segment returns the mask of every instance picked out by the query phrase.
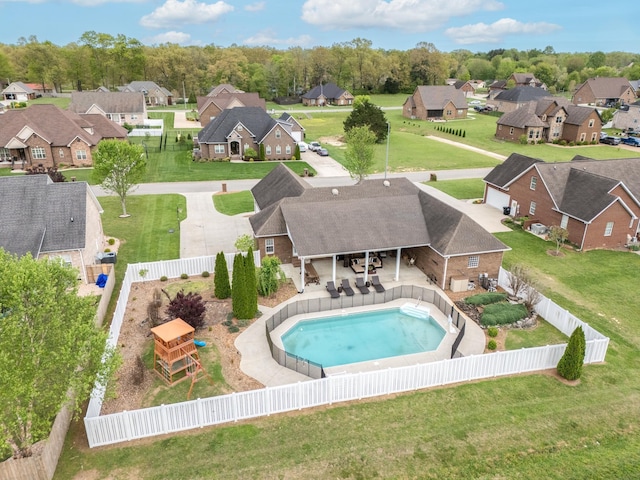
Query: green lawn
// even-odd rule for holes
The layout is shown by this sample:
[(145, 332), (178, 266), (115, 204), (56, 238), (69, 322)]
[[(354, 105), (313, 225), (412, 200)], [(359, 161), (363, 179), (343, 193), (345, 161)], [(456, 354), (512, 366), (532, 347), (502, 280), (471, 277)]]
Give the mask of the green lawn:
[(453, 197), (462, 200), (483, 198), (484, 192), (484, 182), (480, 179), (462, 179), (458, 180), (435, 181), (424, 182), (424, 184), (432, 187), (444, 192)]
[(231, 216), (248, 212), (253, 212), (254, 208), (254, 202), (253, 197), (250, 191), (241, 191), (239, 192), (234, 192), (223, 194), (219, 194), (213, 195), (213, 202), (216, 210), (223, 214)]
[(523, 348), (537, 347), (543, 345), (553, 345), (567, 342), (568, 338), (558, 330), (546, 321), (538, 319), (538, 324), (535, 329), (529, 330), (510, 329), (507, 331), (506, 346), (506, 350), (515, 350)]
[[(83, 471), (95, 479), (115, 478), (266, 478), (518, 478), (583, 479), (635, 478), (640, 460), (640, 392), (637, 381), (640, 368), (640, 319), (637, 315), (636, 288), (640, 257), (628, 252), (597, 251), (582, 253), (568, 251), (560, 258), (546, 254), (551, 245), (521, 230), (499, 234), (499, 238), (514, 249), (505, 256), (505, 264), (524, 263), (545, 284), (545, 294), (611, 338), (606, 364), (586, 366), (579, 386), (567, 386), (549, 375), (533, 374), (487, 380), (305, 411), (255, 420), (89, 451), (74, 442), (83, 422), (75, 423), (67, 441), (54, 479), (69, 479)], [(529, 339), (518, 339), (515, 333), (509, 341), (511, 349), (527, 344), (531, 340), (555, 343), (556, 333), (543, 324)]]

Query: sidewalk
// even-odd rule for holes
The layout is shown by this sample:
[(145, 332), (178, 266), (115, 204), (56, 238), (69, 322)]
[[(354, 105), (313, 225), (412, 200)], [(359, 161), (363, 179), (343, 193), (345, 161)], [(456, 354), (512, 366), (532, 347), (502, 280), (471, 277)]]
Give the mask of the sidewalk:
[(502, 161), (506, 160), (507, 156), (506, 156), (489, 151), (458, 142), (440, 137), (429, 135), (425, 135), (426, 138), (444, 143), (477, 153), (491, 157)]

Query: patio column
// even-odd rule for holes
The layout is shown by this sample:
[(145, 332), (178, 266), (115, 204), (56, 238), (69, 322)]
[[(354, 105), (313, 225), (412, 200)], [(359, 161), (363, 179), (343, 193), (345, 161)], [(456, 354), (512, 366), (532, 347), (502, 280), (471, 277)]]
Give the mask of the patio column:
[(366, 251), (365, 254), (365, 259), (364, 278), (365, 285), (368, 279), (369, 263), (369, 251)]
[(305, 273), (304, 269), (305, 263), (305, 259), (304, 257), (300, 257), (301, 262), (300, 271), (300, 280), (301, 288), (300, 293), (304, 293), (305, 283)]
[(401, 260), (401, 250), (400, 246), (397, 250), (396, 255), (396, 259), (395, 276), (394, 281), (399, 281), (399, 272)]
[(336, 283), (336, 256), (335, 253), (332, 257), (332, 279), (335, 285)]

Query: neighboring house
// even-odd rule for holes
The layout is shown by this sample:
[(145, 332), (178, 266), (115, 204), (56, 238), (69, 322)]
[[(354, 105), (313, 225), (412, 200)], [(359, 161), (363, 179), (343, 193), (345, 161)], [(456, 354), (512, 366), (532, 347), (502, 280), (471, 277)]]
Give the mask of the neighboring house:
[(31, 87), (24, 83), (20, 82), (11, 82), (2, 92), (2, 96), (5, 101), (23, 102), (27, 102), (29, 100), (35, 99), (37, 95), (35, 91)]
[(257, 107), (237, 107), (224, 110), (201, 130), (197, 136), (201, 151), (201, 157), (207, 159), (242, 159), (247, 148), (251, 148), (260, 153), (260, 145), (264, 145), (264, 160), (291, 160), (295, 153), (296, 141), (292, 134), (290, 123), (273, 119), (264, 109)]
[(328, 83), (326, 84), (321, 84), (313, 88), (302, 96), (302, 104), (308, 106), (316, 106), (335, 105), (339, 106), (352, 105), (354, 98), (352, 94), (333, 83)]
[(632, 87), (636, 97), (640, 96), (640, 80), (630, 80), (629, 82)]
[(289, 125), (290, 131), (294, 139), (298, 142), (303, 141), (305, 136), (305, 130), (303, 126), (291, 115), (285, 111), (278, 119), (279, 122)]
[(258, 107), (266, 111), (266, 101), (259, 97), (259, 93), (228, 93), (224, 92), (214, 96), (206, 96), (197, 98), (198, 115), (202, 126), (206, 126), (211, 120), (219, 115), (223, 110), (238, 107)]
[(216, 86), (212, 87), (207, 96), (212, 97), (217, 96), (221, 94), (230, 94), (245, 93), (244, 91), (237, 88), (230, 84), (221, 84)]
[(68, 108), (71, 111), (80, 114), (100, 114), (120, 125), (128, 124), (133, 126), (142, 125), (147, 118), (147, 112), (144, 94), (140, 92), (86, 92), (72, 92), (71, 97), (71, 102)]
[(475, 90), (480, 89), (486, 88), (486, 82), (482, 80), (471, 80), (469, 81)]
[(457, 80), (453, 85), (456, 89), (462, 91), (465, 97), (467, 97), (475, 94), (475, 88), (471, 82), (469, 81), (465, 81)]
[(102, 139), (115, 139), (126, 140), (128, 131), (99, 114), (77, 114), (49, 104), (32, 105), (25, 109), (8, 110), (0, 116), (0, 161), (9, 162), (19, 168), (36, 166), (53, 167), (61, 164), (81, 166), (89, 166), (93, 164), (92, 152)]
[(403, 116), (407, 118), (427, 120), (445, 120), (462, 119), (467, 117), (468, 107), (464, 93), (453, 86), (417, 86), (413, 95), (407, 98), (403, 105)]
[(538, 87), (524, 86), (521, 86), (502, 91), (490, 100), (487, 101), (487, 105), (500, 112), (505, 113), (511, 112), (519, 108), (524, 106), (533, 101), (536, 101), (542, 98), (552, 96), (547, 91)]
[(94, 264), (97, 256), (104, 248), (104, 237), (101, 221), (102, 209), (92, 190), (86, 182), (71, 182), (55, 183), (46, 174), (0, 177), (0, 198), (11, 200), (17, 208), (0, 208), (0, 248), (19, 257), (29, 253), (35, 258), (57, 259), (78, 269), (82, 280), (87, 284), (86, 266)]
[(492, 99), (496, 97), (495, 96), (504, 91), (507, 90), (507, 81), (505, 80), (494, 80), (488, 87), (489, 92), (488, 95), (488, 99)]
[(598, 106), (612, 105), (617, 103), (626, 104), (633, 103), (636, 99), (636, 95), (634, 89), (627, 79), (622, 77), (598, 77), (589, 79), (577, 87), (572, 99), (573, 104), (586, 104)]
[(591, 142), (597, 142), (602, 128), (602, 120), (596, 108), (577, 106), (569, 103), (566, 99), (559, 97), (544, 97), (537, 101), (532, 101), (517, 109), (501, 116), (496, 123), (495, 137), (503, 140), (519, 142), (524, 134), (528, 143), (549, 142), (564, 140), (568, 143)]
[(25, 85), (32, 89), (36, 94), (36, 98), (46, 94), (50, 94), (54, 92), (55, 90), (53, 86), (47, 84), (37, 83), (27, 83)]
[(511, 216), (528, 216), (530, 220), (548, 227), (557, 225), (568, 230), (569, 241), (582, 250), (605, 248), (619, 248), (637, 240), (640, 214), (640, 164), (637, 159), (596, 160), (577, 157), (572, 161), (551, 163), (514, 153), (506, 160), (495, 168), (484, 178), (485, 186), (484, 202), (499, 209), (510, 207)]
[(504, 251), (509, 249), (468, 216), (423, 191), (406, 178), (365, 180), (357, 185), (330, 187), (313, 187), (281, 163), (251, 189), (257, 213), (249, 219), (262, 257), (272, 255), (276, 256), (284, 263), (300, 266), (310, 259), (331, 259), (335, 268), (337, 258), (369, 252), (384, 252), (398, 260), (388, 262), (391, 269), (395, 268), (395, 278), (399, 279), (399, 259), (405, 255), (415, 260), (415, 265), (442, 288), (449, 288), (452, 277), (463, 277), (476, 281), (480, 273), (486, 273), (491, 277), (497, 277)]
[(138, 92), (143, 93), (147, 106), (167, 106), (173, 104), (173, 94), (167, 89), (158, 85), (152, 81), (133, 81), (125, 86), (119, 87), (119, 91), (124, 92)]
[(545, 90), (547, 89), (547, 85), (543, 82), (537, 79), (533, 74), (529, 73), (513, 73), (507, 80), (507, 85), (511, 80), (515, 85), (516, 87), (521, 86), (528, 86), (541, 88)]
[(612, 121), (612, 127), (626, 131), (631, 131), (640, 132), (640, 102), (635, 102), (632, 104), (628, 105), (625, 110), (617, 110), (614, 114)]

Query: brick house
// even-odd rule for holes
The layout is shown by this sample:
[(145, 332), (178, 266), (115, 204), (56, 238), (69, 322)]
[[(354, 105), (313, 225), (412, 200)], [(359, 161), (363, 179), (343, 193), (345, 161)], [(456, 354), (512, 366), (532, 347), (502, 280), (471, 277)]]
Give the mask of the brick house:
[(395, 278), (399, 279), (400, 258), (405, 255), (413, 259), (417, 267), (444, 289), (450, 287), (452, 277), (477, 279), (480, 273), (487, 273), (491, 277), (497, 277), (506, 246), (469, 217), (426, 193), (406, 178), (366, 180), (357, 185), (333, 187), (313, 187), (281, 163), (252, 188), (256, 212), (250, 221), (261, 256), (276, 255), (282, 262), (300, 266), (304, 277), (304, 263), (311, 259), (333, 259), (335, 281), (336, 259), (382, 251), (395, 259), (388, 268), (395, 268)]
[(10, 253), (20, 256), (30, 253), (35, 258), (44, 258), (57, 259), (78, 269), (80, 279), (87, 284), (86, 266), (94, 264), (97, 256), (105, 247), (101, 219), (102, 209), (92, 190), (86, 182), (73, 182), (53, 183), (47, 174), (18, 176), (0, 177), (0, 198), (10, 199), (20, 208), (8, 208), (0, 209), (0, 247)]
[(475, 94), (475, 88), (471, 82), (472, 81), (466, 81), (458, 80), (453, 83), (454, 87), (459, 90), (463, 92), (464, 96), (467, 97)]
[(211, 120), (219, 115), (224, 109), (239, 107), (258, 107), (266, 111), (266, 101), (259, 97), (258, 93), (232, 93), (225, 92), (212, 96), (197, 97), (197, 101), (198, 114), (202, 127), (206, 126)]
[(26, 84), (22, 82), (11, 82), (2, 92), (3, 100), (10, 102), (27, 102), (28, 100), (35, 99), (37, 95), (36, 91)]
[(221, 94), (225, 94), (246, 93), (242, 90), (238, 89), (234, 86), (230, 84), (220, 84), (216, 86), (213, 86), (206, 96), (213, 97), (217, 96)]
[(582, 250), (605, 248), (619, 248), (637, 241), (640, 213), (640, 166), (637, 159), (593, 160), (578, 156), (571, 162), (549, 163), (514, 153), (504, 162), (496, 167), (484, 178), (485, 186), (484, 202), (500, 209), (508, 206), (513, 217), (528, 216), (531, 222), (541, 223), (547, 227), (560, 226), (568, 230), (570, 242)]
[(587, 79), (585, 82), (577, 87), (572, 98), (573, 104), (586, 104), (598, 106), (603, 106), (616, 103), (627, 104), (633, 103), (636, 99), (635, 91), (630, 83), (626, 78), (620, 77), (598, 77)]
[(613, 117), (612, 122), (613, 127), (625, 131), (631, 131), (640, 132), (640, 101), (636, 101), (623, 109), (616, 110)]
[(68, 108), (71, 111), (80, 114), (99, 114), (120, 125), (128, 124), (133, 126), (142, 125), (147, 118), (147, 107), (144, 94), (140, 92), (106, 92), (102, 91), (94, 92), (76, 92), (71, 93), (71, 102)]
[(568, 142), (597, 142), (602, 128), (602, 120), (596, 108), (572, 105), (566, 99), (559, 97), (544, 97), (538, 100), (527, 103), (517, 109), (504, 114), (496, 121), (496, 138), (509, 141), (518, 142), (524, 134), (528, 143), (536, 143), (541, 141), (550, 142), (562, 140)]
[(547, 87), (545, 83), (539, 80), (531, 73), (527, 73), (514, 72), (507, 80), (507, 85), (511, 80), (515, 85), (516, 87), (521, 86), (528, 86), (541, 88), (547, 91)]
[(92, 153), (102, 139), (113, 139), (126, 140), (128, 131), (100, 114), (77, 114), (49, 104), (41, 105), (32, 105), (25, 109), (7, 110), (0, 118), (0, 161), (13, 168), (37, 166), (41, 164), (45, 167), (54, 167), (60, 164), (82, 166), (89, 166), (93, 164)]
[(237, 107), (224, 110), (200, 131), (197, 138), (201, 151), (201, 157), (207, 159), (241, 159), (249, 147), (260, 153), (260, 145), (264, 146), (265, 160), (289, 160), (293, 158), (295, 153), (296, 141), (291, 132), (291, 124), (273, 119), (264, 109), (257, 107)]
[(334, 83), (328, 83), (316, 86), (304, 94), (302, 96), (302, 103), (306, 106), (323, 106), (328, 105), (343, 106), (352, 105), (354, 97), (350, 92), (339, 87)]
[(144, 94), (145, 103), (149, 106), (168, 106), (173, 104), (173, 94), (167, 89), (158, 85), (152, 81), (131, 81), (128, 85), (117, 88), (122, 92), (136, 92)]
[(551, 96), (547, 91), (538, 87), (524, 86), (520, 86), (499, 92), (494, 98), (487, 101), (487, 105), (492, 107), (495, 110), (504, 113), (510, 112), (527, 105), (531, 102), (535, 102), (542, 98)]
[(407, 98), (403, 105), (403, 116), (410, 119), (433, 120), (446, 120), (463, 119), (467, 117), (468, 107), (463, 91), (460, 90), (451, 85), (443, 86), (418, 86), (412, 95)]
[(305, 130), (303, 126), (293, 116), (286, 112), (284, 112), (278, 119), (278, 121), (289, 125), (289, 128), (292, 135), (296, 142), (300, 142), (304, 140), (305, 134)]

